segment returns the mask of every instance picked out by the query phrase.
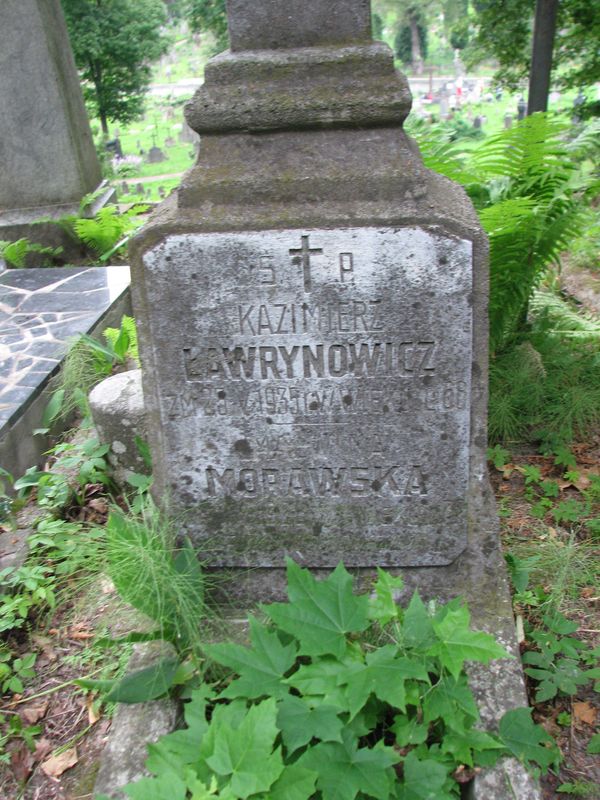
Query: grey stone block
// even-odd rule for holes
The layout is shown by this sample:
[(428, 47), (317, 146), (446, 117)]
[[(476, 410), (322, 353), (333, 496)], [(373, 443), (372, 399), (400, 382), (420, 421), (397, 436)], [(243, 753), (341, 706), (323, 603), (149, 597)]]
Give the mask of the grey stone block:
[(274, 51), (265, 50), (236, 53), (226, 52), (209, 61), (205, 71), (205, 82), (185, 108), (187, 123), (198, 133), (234, 131), (259, 131), (281, 129), (329, 128), (338, 126), (365, 127), (369, 125), (400, 124), (409, 112), (411, 99), (406, 78), (394, 70), (393, 55), (388, 47), (378, 42), (366, 45)]
[(0, 181), (0, 208), (7, 209), (47, 206), (74, 202), (78, 203), (85, 194), (92, 191), (101, 183), (101, 172), (92, 137), (61, 6), (59, 0), (4, 0), (0, 5), (0, 27), (3, 44), (0, 60), (0, 162), (3, 166)]
[(130, 473), (147, 473), (136, 439), (138, 438), (145, 442), (147, 437), (146, 421), (140, 369), (115, 374), (97, 384), (91, 392), (89, 398), (91, 412), (100, 440), (111, 447), (109, 459), (115, 473), (115, 479), (122, 484)]
[[(149, 775), (144, 766), (147, 756), (147, 745), (156, 741), (162, 736), (175, 729), (178, 715), (178, 704), (169, 697), (159, 700), (136, 704), (117, 704), (107, 742), (101, 757), (101, 762), (94, 788), (94, 795), (105, 794), (116, 800), (125, 800), (125, 794), (118, 789), (128, 783)], [(162, 658), (173, 655), (174, 651), (170, 646), (160, 642), (153, 642), (135, 646), (133, 655), (128, 666), (128, 673), (151, 665)]]
[(314, 47), (318, 46), (367, 41), (371, 40), (371, 17), (369, 0), (338, 0), (334, 3), (325, 4), (317, 0), (269, 0), (249, 3), (245, 0), (227, 0), (230, 42), (232, 51), (245, 50)]

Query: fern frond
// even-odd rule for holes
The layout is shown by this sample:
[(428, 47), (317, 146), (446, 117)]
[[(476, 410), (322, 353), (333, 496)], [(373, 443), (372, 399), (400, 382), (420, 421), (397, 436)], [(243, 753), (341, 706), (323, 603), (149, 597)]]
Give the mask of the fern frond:
[(586, 312), (573, 309), (570, 305), (557, 294), (551, 291), (537, 290), (533, 293), (529, 308), (536, 316), (544, 319), (544, 329), (563, 338), (581, 343), (600, 345), (600, 319)]
[(103, 335), (114, 348), (115, 343), (123, 330), (127, 334), (129, 342), (128, 347), (128, 355), (134, 360), (139, 368), (140, 362), (138, 348), (137, 331), (135, 319), (127, 315), (123, 315), (121, 321), (121, 328), (113, 328), (109, 327), (103, 330)]

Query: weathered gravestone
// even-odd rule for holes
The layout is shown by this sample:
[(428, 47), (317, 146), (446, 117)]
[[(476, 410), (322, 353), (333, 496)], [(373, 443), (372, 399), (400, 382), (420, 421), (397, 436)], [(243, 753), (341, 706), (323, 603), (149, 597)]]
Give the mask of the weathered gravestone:
[[(103, 179), (85, 109), (78, 77), (59, 0), (4, 0), (0, 4), (0, 30), (2, 34), (2, 47), (0, 51), (0, 226), (0, 238), (14, 241), (24, 236), (48, 246), (63, 245), (67, 257), (74, 258), (79, 254), (71, 239), (60, 226), (46, 220), (78, 212), (80, 202), (85, 195), (97, 189)], [(94, 202), (94, 212), (115, 193), (108, 189), (103, 198)]]
[(158, 495), (168, 494), (173, 508), (186, 510), (186, 530), (212, 566), (273, 569), (265, 588), (270, 590), (287, 554), (309, 567), (334, 567), (341, 558), (352, 567), (446, 568), (467, 555), (481, 501), (485, 465), (486, 243), (473, 209), (461, 188), (427, 171), (401, 127), (411, 105), (407, 81), (394, 70), (391, 50), (370, 40), (370, 5), (364, 0), (345, 0), (332, 17), (322, 0), (285, 7), (267, 0), (257, 4), (229, 3), (232, 50), (208, 63), (204, 84), (186, 110), (189, 126), (203, 135), (198, 165), (185, 176), (176, 201), (167, 202), (138, 239), (133, 253), (134, 301), (140, 323), (145, 392)]
[[(401, 128), (412, 102), (405, 78), (394, 70), (392, 53), (384, 44), (371, 42), (369, 0), (342, 0), (333, 7), (324, 0), (241, 2), (229, 1), (231, 49), (207, 64), (204, 84), (187, 107), (187, 123), (203, 137), (196, 166), (185, 175), (178, 192), (163, 203), (132, 245), (133, 299), (138, 322), (145, 399), (157, 497), (182, 514), (182, 526), (208, 564), (233, 576), (230, 590), (245, 602), (283, 594), (285, 555), (318, 571), (343, 561), (364, 576), (377, 565), (402, 571), (408, 585), (431, 597), (467, 596), (475, 620), (516, 652), (510, 602), (486, 468), (487, 339), (487, 243), (473, 208), (462, 188), (425, 169), (417, 149)], [(491, 725), (505, 709), (526, 703), (517, 660), (495, 664), (478, 675), (482, 716)], [(485, 778), (473, 794), (478, 800), (533, 799), (540, 796), (518, 765), (513, 762)]]
[(154, 145), (149, 149), (147, 156), (147, 163), (159, 163), (163, 161), (167, 158), (162, 150), (158, 146)]

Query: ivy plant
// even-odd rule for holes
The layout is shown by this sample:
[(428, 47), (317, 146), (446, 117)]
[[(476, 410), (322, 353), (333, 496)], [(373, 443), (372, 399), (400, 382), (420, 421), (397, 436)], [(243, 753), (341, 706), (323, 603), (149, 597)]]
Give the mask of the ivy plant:
[(186, 726), (149, 746), (148, 770), (155, 775), (124, 787), (125, 795), (136, 800), (199, 800), (216, 797), (228, 800), (366, 800), (451, 800), (460, 796), (459, 781), (508, 754), (545, 770), (558, 762), (559, 752), (547, 733), (532, 722), (529, 709), (515, 709), (502, 718), (498, 735), (477, 728), (479, 714), (464, 671), (465, 661), (485, 662), (510, 656), (489, 634), (471, 631), (469, 610), (457, 599), (445, 605), (424, 604), (416, 592), (404, 611), (394, 601), (402, 581), (380, 570), (372, 595), (355, 595), (351, 577), (341, 563), (326, 580), (319, 581), (291, 560), (287, 564), (289, 602), (262, 606), (266, 620), (250, 618), (249, 647), (234, 643), (207, 644), (206, 653), (213, 663), (229, 670), (226, 677), (192, 690), (184, 711)]

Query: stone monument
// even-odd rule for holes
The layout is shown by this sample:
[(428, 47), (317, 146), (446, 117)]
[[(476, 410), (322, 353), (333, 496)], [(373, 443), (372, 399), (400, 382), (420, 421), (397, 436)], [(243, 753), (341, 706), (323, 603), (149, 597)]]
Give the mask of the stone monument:
[[(416, 146), (402, 130), (412, 102), (406, 79), (395, 71), (389, 47), (372, 41), (369, 0), (296, 0), (292, 2), (228, 0), (231, 49), (207, 64), (204, 83), (185, 110), (188, 123), (202, 138), (197, 162), (136, 238), (132, 248), (134, 310), (138, 321), (144, 393), (157, 496), (181, 515), (183, 527), (208, 565), (234, 576), (230, 590), (244, 601), (278, 597), (283, 593), (285, 555), (319, 572), (343, 561), (366, 579), (376, 565), (401, 571), (407, 583), (429, 597), (467, 596), (477, 625), (493, 632), (509, 649), (516, 650), (511, 609), (486, 466), (487, 341), (487, 241), (463, 188), (425, 169)], [(517, 660), (500, 664), (477, 675), (484, 720), (491, 725), (505, 709), (526, 703)], [(520, 766), (511, 762), (486, 778), (472, 797), (492, 799), (540, 797)]]
[(203, 137), (198, 163), (184, 178), (176, 200), (166, 203), (138, 239), (133, 251), (134, 299), (140, 323), (145, 392), (158, 495), (169, 494), (174, 508), (193, 509), (185, 526), (200, 550), (208, 549), (214, 566), (281, 569), (286, 554), (313, 568), (334, 567), (340, 559), (354, 567), (445, 567), (466, 553), (485, 468), (485, 371), (486, 240), (462, 189), (427, 171), (401, 127), (411, 105), (406, 79), (394, 71), (392, 53), (385, 45), (370, 41), (370, 5), (362, 0), (343, 0), (333, 16), (321, 0), (282, 10), (272, 1), (249, 4), (229, 2), (231, 50), (207, 64), (205, 84), (187, 107), (187, 122)]
[(0, 223), (0, 239), (13, 240), (25, 236), (49, 245), (61, 244), (67, 248), (70, 242), (60, 239), (62, 228), (38, 222), (40, 218), (55, 218), (77, 212), (82, 198), (99, 187), (102, 177), (82, 96), (77, 73), (59, 0), (4, 0), (0, 5), (0, 27), (3, 45), (0, 54)]

